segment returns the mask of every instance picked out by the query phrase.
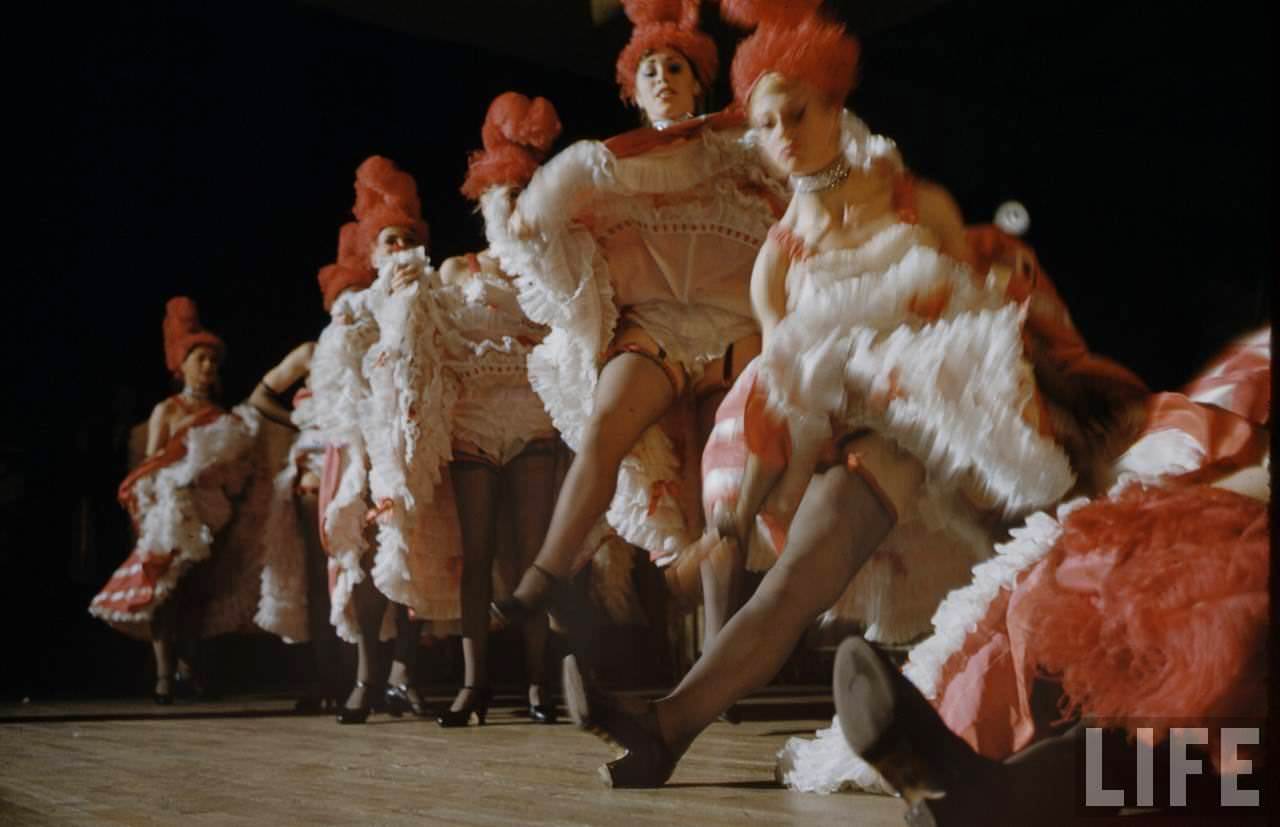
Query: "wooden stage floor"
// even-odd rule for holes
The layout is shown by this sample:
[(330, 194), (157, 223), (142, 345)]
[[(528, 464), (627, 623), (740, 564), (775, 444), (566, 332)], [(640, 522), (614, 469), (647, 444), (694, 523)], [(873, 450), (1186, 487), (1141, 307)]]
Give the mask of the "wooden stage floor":
[(810, 734), (830, 720), (830, 698), (815, 692), (776, 691), (747, 702), (742, 725), (714, 724), (685, 757), (668, 788), (648, 791), (613, 791), (600, 786), (594, 771), (610, 754), (602, 744), (568, 724), (539, 727), (518, 714), (516, 694), (500, 697), (485, 727), (443, 731), (432, 721), (374, 715), (366, 725), (339, 727), (330, 716), (295, 717), (287, 699), (251, 697), (189, 702), (162, 709), (145, 700), (0, 705), (0, 824), (5, 825), (483, 825), (599, 825), (607, 827), (634, 825), (857, 825), (867, 827), (902, 824), (903, 804), (893, 798), (846, 794), (824, 796), (786, 791), (773, 781), (774, 754), (789, 736)]

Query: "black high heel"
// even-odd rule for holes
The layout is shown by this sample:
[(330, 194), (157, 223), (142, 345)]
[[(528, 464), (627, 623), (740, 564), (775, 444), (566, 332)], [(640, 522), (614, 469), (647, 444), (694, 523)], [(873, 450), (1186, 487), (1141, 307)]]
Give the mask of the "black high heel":
[(530, 704), (529, 709), (530, 719), (535, 723), (549, 725), (558, 723), (558, 708), (553, 704)]
[(530, 602), (522, 601), (513, 594), (501, 600), (491, 602), (489, 609), (491, 630), (499, 631), (515, 624), (523, 623), (545, 608), (557, 586), (565, 582), (536, 563), (531, 565), (521, 579), (521, 586), (530, 572), (536, 572), (542, 576), (544, 583), (543, 587), (537, 591)]
[(477, 725), (485, 725), (488, 708), (492, 699), (492, 690), (488, 687), (463, 686), (463, 690), (471, 690), (471, 696), (467, 703), (462, 709), (456, 710), (446, 709), (437, 716), (437, 724), (443, 728), (455, 728), (469, 726), (473, 715), (477, 721)]
[(373, 699), (377, 692), (370, 684), (364, 681), (357, 680), (355, 687), (365, 689), (363, 701), (359, 707), (351, 708), (344, 705), (339, 708), (337, 718), (338, 724), (362, 724), (366, 722), (374, 706)]
[(411, 694), (411, 689), (406, 683), (397, 685), (389, 685), (385, 691), (385, 702), (387, 713), (394, 717), (401, 717), (407, 712), (419, 718), (429, 717), (429, 712), (420, 698), (414, 699), (415, 692)]
[(663, 786), (674, 772), (679, 756), (660, 737), (655, 710), (651, 703), (646, 704), (645, 712), (638, 714), (627, 710), (615, 699), (586, 686), (574, 657), (570, 654), (563, 661), (563, 691), (570, 716), (580, 729), (591, 733), (618, 751), (618, 757), (600, 767), (597, 772), (605, 785), (614, 788), (654, 788)]
[(152, 699), (157, 706), (169, 706), (174, 704), (174, 695), (172, 685), (170, 681), (170, 688), (168, 692), (163, 693), (153, 688)]
[(489, 607), (490, 627), (492, 631), (499, 631), (513, 625), (522, 623), (534, 613), (535, 609), (526, 605), (514, 597), (510, 596), (501, 600), (491, 602)]

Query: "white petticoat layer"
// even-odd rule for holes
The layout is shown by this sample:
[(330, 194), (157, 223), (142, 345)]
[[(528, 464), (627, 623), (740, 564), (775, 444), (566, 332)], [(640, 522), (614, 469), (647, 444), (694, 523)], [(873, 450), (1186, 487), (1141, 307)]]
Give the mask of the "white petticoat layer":
[(307, 546), (305, 532), (316, 530), (301, 525), (296, 499), (297, 485), (302, 474), (310, 470), (318, 476), (323, 472), (322, 461), (324, 450), (323, 436), (315, 427), (315, 399), (313, 394), (299, 402), (291, 417), (298, 430), (285, 460), (272, 479), (272, 496), (261, 539), (264, 550), (259, 606), (254, 622), (261, 628), (280, 637), (287, 643), (307, 642), (310, 638), (308, 619), (307, 554), (313, 553)]
[[(1029, 362), (1024, 358), (1021, 309), (975, 280), (968, 269), (932, 249), (928, 231), (911, 225), (890, 223), (857, 250), (822, 253), (792, 265), (788, 311), (761, 358), (760, 375), (774, 410), (792, 424), (794, 439), (829, 438), (833, 421), (846, 430), (868, 428), (891, 438), (925, 464), (931, 483), (975, 494), (979, 501), (992, 501), (1011, 517), (1052, 502), (1067, 491), (1075, 478), (1064, 451), (1023, 417), (1033, 400), (1034, 386)], [(936, 317), (922, 318), (915, 309), (935, 295), (946, 298)]]
[[(372, 501), (377, 512), (377, 549), (371, 573), (375, 586), (393, 602), (410, 607), (421, 620), (447, 620), (460, 617), (461, 535), (446, 466), (452, 456), (450, 431), (437, 425), (447, 421), (456, 399), (457, 385), (444, 371), (437, 337), (442, 326), (429, 286), (435, 275), (426, 269), (421, 247), (392, 256), (369, 291), (383, 294), (373, 309), (380, 336), (362, 362), (370, 393), (359, 405), (360, 423), (370, 463), (369, 484)], [(389, 288), (392, 271), (403, 260), (422, 266), (423, 272), (415, 284), (392, 293)]]
[(332, 320), (319, 337), (312, 360), (310, 377), (316, 429), (326, 444), (332, 446), (342, 458), (338, 485), (321, 518), (329, 554), (331, 621), (341, 639), (354, 644), (360, 634), (352, 600), (353, 589), (366, 578), (361, 562), (369, 547), (365, 534), (364, 516), (368, 509), (368, 459), (359, 417), (360, 404), (370, 391), (362, 370), (362, 359), (380, 336), (371, 305), (374, 297), (369, 290), (344, 292), (331, 308)]

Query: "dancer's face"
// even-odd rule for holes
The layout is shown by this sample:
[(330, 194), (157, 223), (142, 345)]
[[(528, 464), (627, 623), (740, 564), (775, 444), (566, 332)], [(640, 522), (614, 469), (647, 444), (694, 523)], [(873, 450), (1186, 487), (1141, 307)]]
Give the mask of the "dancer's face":
[(421, 242), (417, 238), (411, 229), (401, 226), (389, 226), (382, 229), (377, 237), (372, 255), (372, 259), (375, 265), (393, 253), (419, 246)]
[(759, 133), (761, 146), (768, 160), (786, 174), (803, 175), (817, 172), (832, 162), (840, 151), (840, 123), (841, 107), (831, 103), (819, 92), (807, 83), (790, 80), (776, 73), (770, 73), (759, 79), (748, 101), (751, 124)]
[(214, 348), (207, 345), (197, 345), (190, 350), (182, 364), (182, 372), (185, 385), (192, 390), (207, 392), (214, 386), (217, 380), (219, 364), (219, 352)]
[(697, 100), (703, 91), (688, 60), (677, 51), (665, 49), (659, 49), (644, 55), (637, 68), (635, 82), (637, 103), (651, 122), (662, 120), (673, 120), (695, 114)]

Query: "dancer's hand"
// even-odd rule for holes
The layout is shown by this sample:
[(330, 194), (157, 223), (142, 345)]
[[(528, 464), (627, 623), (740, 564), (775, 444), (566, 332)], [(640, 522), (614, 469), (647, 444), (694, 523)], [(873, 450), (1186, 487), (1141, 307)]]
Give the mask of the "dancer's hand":
[(515, 238), (519, 240), (527, 240), (536, 234), (536, 227), (526, 219), (518, 208), (512, 211), (508, 221), (508, 231)]
[(410, 286), (417, 282), (420, 276), (420, 270), (422, 269), (412, 262), (405, 262), (395, 265), (391, 281), (391, 290), (393, 293)]

